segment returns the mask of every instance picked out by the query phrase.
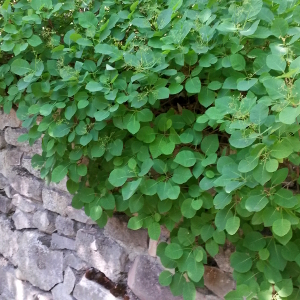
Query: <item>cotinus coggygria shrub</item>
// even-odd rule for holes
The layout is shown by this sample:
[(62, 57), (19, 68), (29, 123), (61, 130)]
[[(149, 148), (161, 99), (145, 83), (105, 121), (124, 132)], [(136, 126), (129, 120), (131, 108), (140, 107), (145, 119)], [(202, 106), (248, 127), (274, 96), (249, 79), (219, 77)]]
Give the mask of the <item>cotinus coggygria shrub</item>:
[(158, 241), (162, 224), (170, 231), (170, 243), (159, 243), (157, 253), (166, 269), (159, 277), (161, 285), (169, 286), (174, 295), (183, 295), (185, 300), (194, 300), (197, 287), (203, 286), (204, 265), (217, 254), (226, 240), (236, 248), (230, 259), (237, 288), (227, 295), (225, 299), (300, 299), (299, 169), (300, 159), (299, 123), (300, 107), (300, 7), (298, 0), (170, 0), (118, 1), (47, 0), (15, 1), (6, 0), (1, 4), (0, 103), (7, 114), (13, 106), (28, 132), (18, 139), (32, 144), (42, 136), (43, 154), (33, 156), (32, 165), (40, 169), (41, 177), (48, 181), (58, 182), (68, 175), (67, 189), (74, 195), (72, 205), (79, 209), (84, 207), (86, 213), (102, 227), (115, 210), (131, 216), (128, 225), (131, 229), (147, 228), (151, 239)]

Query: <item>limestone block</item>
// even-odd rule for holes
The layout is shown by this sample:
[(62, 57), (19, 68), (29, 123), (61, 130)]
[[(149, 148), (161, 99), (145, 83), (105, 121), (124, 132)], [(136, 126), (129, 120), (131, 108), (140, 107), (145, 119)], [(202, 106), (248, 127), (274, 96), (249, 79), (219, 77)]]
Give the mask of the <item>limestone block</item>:
[(90, 265), (94, 267), (102, 272), (110, 279), (115, 282), (121, 278), (124, 271), (127, 258), (127, 255), (123, 247), (116, 242), (110, 238), (105, 236), (102, 231), (98, 230), (86, 231), (88, 230), (78, 230), (76, 238), (76, 248), (77, 254), (80, 258), (84, 260)]
[(63, 284), (67, 293), (70, 294), (71, 294), (74, 289), (76, 280), (75, 274), (74, 273), (70, 267), (68, 267), (65, 271), (64, 276), (64, 280)]
[(33, 175), (38, 178), (40, 178), (40, 170), (38, 169), (33, 168), (31, 164), (31, 162), (32, 156), (27, 156), (29, 155), (24, 154), (22, 160), (22, 167), (26, 169), (27, 171)]
[(75, 235), (74, 226), (74, 221), (71, 220), (71, 219), (60, 216), (59, 215), (56, 219), (55, 226), (57, 230), (58, 233), (67, 236), (73, 236)]
[(16, 261), (16, 256), (15, 256), (17, 252), (19, 247), (18, 242), (18, 238), (20, 234), (21, 233), (12, 230), (12, 226), (10, 221), (5, 216), (1, 215), (0, 216), (0, 254), (1, 254), (15, 265), (17, 264)]
[(50, 188), (60, 190), (64, 192), (69, 193), (68, 189), (67, 189), (66, 185), (68, 178), (66, 177), (63, 179), (58, 183), (50, 182), (49, 187)]
[(27, 133), (27, 130), (24, 128), (13, 128), (9, 127), (5, 129), (5, 131), (4, 135), (6, 143), (17, 147), (22, 151), (34, 154), (35, 153), (42, 154), (41, 139), (37, 140), (31, 147), (28, 142), (21, 142), (23, 143), (18, 142), (18, 140), (19, 136)]
[(9, 185), (8, 179), (2, 174), (0, 172), (0, 189), (3, 189)]
[(23, 152), (22, 152), (17, 149), (9, 149), (6, 153), (5, 158), (5, 162), (9, 168), (9, 166), (19, 166), (21, 165), (22, 155), (23, 157)]
[(11, 199), (7, 198), (9, 197), (3, 196), (1, 193), (0, 196), (0, 212), (7, 214), (8, 213), (11, 211), (12, 207)]
[(81, 280), (75, 287), (73, 295), (77, 300), (100, 300), (98, 299), (105, 300), (116, 300), (119, 299), (112, 295), (109, 291), (99, 284), (95, 282), (86, 279), (84, 275)]
[(104, 234), (116, 240), (122, 244), (127, 248), (131, 248), (131, 251), (134, 250), (146, 251), (148, 246), (147, 243), (148, 238), (148, 234), (146, 230), (132, 230), (128, 229), (127, 224), (128, 223), (124, 216), (115, 216), (110, 218), (107, 223), (104, 229)]
[(24, 212), (31, 213), (35, 212), (39, 205), (38, 203), (31, 200), (19, 194), (15, 194), (12, 198), (12, 204), (17, 207)]
[(142, 256), (137, 256), (128, 274), (128, 279), (127, 283), (129, 287), (137, 297), (141, 300), (156, 300), (160, 299), (169, 300), (182, 300), (182, 297), (177, 297), (173, 296), (169, 288), (170, 287), (164, 287), (159, 284), (158, 278), (159, 274), (163, 271), (163, 267), (155, 263), (153, 259), (152, 259), (147, 256), (141, 255)]
[(56, 250), (61, 249), (59, 250), (64, 249), (75, 250), (75, 241), (69, 238), (65, 237), (59, 235), (54, 233), (53, 235), (52, 233), (51, 248)]
[(63, 283), (61, 283), (57, 285), (52, 289), (53, 300), (74, 300), (74, 298), (70, 295), (67, 292)]
[(4, 132), (2, 131), (0, 131), (0, 150), (5, 148), (7, 144), (4, 137)]
[(55, 191), (45, 187), (43, 190), (42, 195), (44, 208), (62, 215), (65, 215), (67, 206), (71, 204), (72, 199), (70, 195), (66, 193), (60, 192)]
[(67, 269), (68, 265), (69, 266), (78, 271), (82, 271), (83, 270), (88, 269), (89, 265), (84, 261), (80, 258), (72, 253), (68, 254), (64, 257), (64, 269)]
[(40, 210), (36, 212), (35, 212), (33, 216), (33, 223), (35, 227), (39, 229), (39, 231), (51, 234), (55, 231), (55, 225), (56, 215), (53, 213), (49, 211), (45, 210)]
[(1, 109), (0, 112), (0, 130), (2, 130), (6, 127), (20, 127), (21, 125), (21, 121), (17, 118), (16, 113), (17, 112), (13, 109), (12, 108), (9, 114), (5, 114)]
[(207, 266), (205, 266), (204, 279), (204, 283), (206, 287), (210, 290), (216, 295), (223, 299), (223, 298), (226, 294), (234, 289), (235, 289), (235, 283), (233, 279), (230, 276), (219, 269), (215, 267)]
[(68, 206), (66, 209), (66, 213), (68, 217), (69, 218), (82, 223), (89, 224), (96, 224), (96, 222), (95, 222), (88, 217), (85, 213), (84, 210), (80, 209), (76, 209), (71, 206)]
[(19, 168), (15, 167), (9, 173), (7, 177), (8, 178), (12, 188), (18, 192), (20, 194), (38, 201), (42, 201), (42, 189), (44, 184), (43, 181), (38, 179), (30, 174), (27, 170), (23, 168)]
[(9, 185), (5, 187), (4, 190), (5, 193), (8, 198), (13, 198), (14, 195), (18, 193)]
[(19, 241), (19, 248), (17, 254), (17, 258), (18, 266), (20, 270), (23, 274), (26, 279), (33, 285), (47, 292), (57, 284), (63, 281), (63, 253), (59, 251), (53, 251), (41, 243), (40, 240), (45, 236), (35, 231), (24, 231)]
[(33, 219), (32, 221), (33, 216), (31, 213), (27, 213), (22, 211), (18, 209), (17, 208), (14, 214), (13, 213), (12, 219), (17, 230), (25, 229), (30, 228), (34, 228)]

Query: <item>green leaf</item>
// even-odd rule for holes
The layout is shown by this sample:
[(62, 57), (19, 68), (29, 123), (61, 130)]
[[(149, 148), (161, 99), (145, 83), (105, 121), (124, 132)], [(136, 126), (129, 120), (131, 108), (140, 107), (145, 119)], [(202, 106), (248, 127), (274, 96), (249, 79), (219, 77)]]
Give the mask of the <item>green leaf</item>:
[(131, 24), (139, 28), (151, 28), (151, 25), (149, 21), (145, 18), (141, 18), (143, 17), (140, 18), (136, 18), (131, 21)]
[(288, 278), (290, 279), (284, 279), (281, 281), (276, 283), (275, 285), (275, 289), (280, 297), (284, 297), (282, 298), (288, 297), (292, 294), (293, 290), (293, 283), (292, 279)]
[(188, 282), (184, 285), (183, 294), (183, 299), (186, 300), (192, 300), (196, 299), (196, 289), (194, 283), (190, 282)]
[(271, 54), (267, 56), (266, 63), (269, 68), (273, 70), (279, 71), (283, 73), (285, 71), (286, 67), (286, 62), (283, 57), (278, 55), (272, 54)]
[(184, 200), (181, 206), (181, 211), (183, 216), (187, 218), (191, 218), (194, 217), (197, 211), (193, 208), (192, 203), (193, 203), (193, 199), (191, 198), (187, 198), (189, 199)]
[(218, 135), (213, 134), (205, 137), (204, 138), (202, 141), (201, 146), (201, 150), (207, 155), (213, 153), (214, 153), (218, 150), (219, 146), (219, 144)]
[(251, 156), (249, 156), (242, 160), (241, 160), (238, 166), (238, 171), (243, 172), (241, 173), (246, 173), (252, 171), (258, 165), (258, 161), (259, 161), (257, 157)]
[(32, 35), (27, 41), (29, 45), (33, 46), (31, 47), (36, 47), (43, 43), (43, 42), (39, 36), (37, 35)]
[(276, 18), (273, 22), (272, 27), (271, 25), (271, 30), (274, 36), (278, 37), (285, 37), (285, 36), (287, 33), (288, 29), (288, 25), (287, 21), (281, 18)]
[(53, 171), (52, 172), (52, 176), (51, 178), (52, 182), (58, 183), (59, 182), (67, 175), (68, 171), (68, 166), (66, 165), (60, 165), (56, 167), (55, 167)]
[(169, 243), (165, 250), (165, 254), (168, 258), (173, 259), (178, 259), (183, 255), (183, 251), (180, 245), (176, 243)]
[(252, 265), (252, 260), (250, 256), (248, 254), (236, 251), (236, 252), (233, 253), (230, 258), (230, 263), (234, 270), (241, 273), (245, 273), (249, 271), (251, 269)]
[(173, 276), (171, 272), (164, 270), (166, 271), (161, 272), (159, 276), (159, 283), (163, 286), (169, 286), (171, 284), (172, 280), (172, 276)]
[(135, 193), (139, 186), (142, 180), (140, 177), (138, 180), (134, 181), (128, 182), (123, 186), (122, 191), (123, 200), (127, 200), (132, 197), (133, 194)]
[(279, 114), (279, 121), (285, 124), (286, 124), (290, 125), (295, 123), (296, 122), (296, 118), (299, 116), (300, 112), (300, 110), (298, 106), (297, 108), (291, 107), (285, 107)]
[(261, 195), (257, 195), (248, 197), (246, 200), (245, 206), (248, 211), (252, 212), (256, 211), (255, 212), (261, 211), (268, 203), (269, 202), (267, 197), (263, 194)]
[(251, 109), (250, 114), (250, 121), (255, 124), (260, 125), (262, 125), (266, 120), (268, 116), (269, 110), (269, 108), (265, 105), (262, 103), (258, 103)]
[(254, 231), (248, 233), (247, 234), (246, 232), (244, 240), (243, 245), (252, 251), (258, 251), (264, 248), (266, 244), (266, 240), (264, 236), (261, 233)]
[(281, 218), (281, 219), (276, 220), (273, 224), (272, 227), (273, 232), (280, 237), (281, 237), (287, 234), (291, 228), (291, 224), (289, 220)]
[(240, 131), (234, 131), (229, 139), (230, 144), (234, 147), (237, 148), (245, 148), (253, 144), (256, 139), (255, 137), (248, 136)]
[(199, 93), (200, 93), (201, 87), (201, 83), (199, 78), (197, 77), (192, 77), (194, 78), (190, 78), (186, 81), (185, 88), (187, 92), (192, 94)]
[(103, 211), (101, 206), (99, 206), (95, 205), (96, 206), (92, 206), (90, 209), (90, 215), (91, 219), (95, 221), (99, 219), (101, 216)]
[(244, 57), (240, 54), (234, 54), (230, 56), (230, 62), (233, 69), (239, 71), (243, 71), (245, 69), (246, 63)]
[(53, 137), (63, 137), (69, 133), (71, 128), (71, 125), (65, 124), (58, 124), (60, 125), (56, 125), (53, 130), (53, 134), (52, 132)]
[(104, 90), (103, 89), (103, 87), (99, 82), (91, 81), (86, 85), (86, 89), (91, 92), (95, 92)]
[(174, 171), (173, 178), (172, 176), (172, 181), (177, 184), (182, 184), (188, 181), (192, 176), (192, 174), (189, 168), (186, 168), (182, 166), (178, 166)]
[(188, 150), (183, 150), (178, 153), (173, 161), (185, 167), (190, 167), (192, 166), (196, 163), (196, 159), (193, 152)]
[(154, 222), (148, 227), (148, 231), (149, 237), (153, 240), (158, 240), (160, 236), (161, 230), (160, 224), (156, 222)]
[(203, 263), (199, 262), (198, 262), (195, 260), (194, 260), (188, 264), (187, 269), (187, 273), (190, 279), (191, 279), (195, 282), (199, 282), (203, 276), (204, 274), (204, 268)]
[(167, 26), (171, 21), (171, 18), (173, 13), (172, 9), (164, 9), (166, 10), (162, 10), (157, 18), (157, 23), (158, 27), (160, 30)]
[(137, 230), (141, 228), (142, 228), (143, 224), (143, 221), (140, 216), (134, 216), (136, 217), (131, 217), (128, 222), (128, 228), (133, 230)]
[(26, 60), (20, 59), (15, 59), (11, 65), (11, 71), (15, 74), (22, 76), (32, 71), (29, 64)]
[(81, 27), (85, 28), (96, 27), (98, 23), (98, 21), (95, 15), (90, 11), (86, 11), (84, 12), (80, 12), (78, 15), (78, 21)]
[(126, 182), (128, 177), (126, 171), (125, 171), (122, 169), (114, 169), (110, 174), (108, 180), (114, 187), (118, 187), (122, 186)]
[(226, 223), (226, 227), (225, 228), (228, 233), (228, 234), (233, 235), (237, 232), (240, 226), (240, 218), (236, 216), (229, 218)]

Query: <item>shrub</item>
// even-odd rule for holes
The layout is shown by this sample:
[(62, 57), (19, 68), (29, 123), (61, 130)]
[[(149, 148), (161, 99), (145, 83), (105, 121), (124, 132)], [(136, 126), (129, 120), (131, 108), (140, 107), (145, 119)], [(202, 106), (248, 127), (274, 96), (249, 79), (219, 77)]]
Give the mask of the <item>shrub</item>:
[(160, 235), (160, 225), (164, 225), (171, 233), (171, 244), (160, 243), (157, 250), (163, 265), (168, 268), (175, 268), (175, 275), (166, 270), (158, 277), (162, 285), (169, 285), (174, 295), (182, 295), (187, 300), (195, 299), (195, 287), (203, 286), (204, 265), (209, 257), (214, 257), (227, 239), (237, 250), (230, 258), (238, 288), (227, 295), (227, 299), (299, 299), (300, 273), (299, 234), (299, 166), (300, 64), (300, 8), (297, 1), (273, 0), (249, 0), (239, 1), (211, 0), (125, 1), (38, 0), (11, 2), (7, 0), (1, 5), (1, 61), (0, 74), (1, 104), (7, 113), (14, 106), (28, 133), (20, 136), (19, 141), (27, 141), (31, 144), (43, 136), (43, 154), (33, 156), (32, 165), (41, 170), (41, 177), (58, 183), (68, 174), (67, 189), (74, 195), (72, 205), (78, 209), (84, 207), (86, 213), (102, 227), (115, 210), (131, 215), (128, 225), (131, 229), (147, 228), (151, 239), (158, 240)]

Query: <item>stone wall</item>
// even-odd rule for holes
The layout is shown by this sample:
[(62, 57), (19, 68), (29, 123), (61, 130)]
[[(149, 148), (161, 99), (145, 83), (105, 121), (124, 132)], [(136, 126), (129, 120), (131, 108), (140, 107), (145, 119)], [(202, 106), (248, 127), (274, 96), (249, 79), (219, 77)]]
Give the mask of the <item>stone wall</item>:
[[(32, 146), (25, 143), (21, 144), (17, 142), (18, 137), (25, 132), (17, 118), (14, 109), (8, 116), (0, 112), (0, 300), (111, 300), (115, 299), (148, 300), (161, 300), (182, 299), (171, 294), (168, 288), (159, 286), (158, 276), (163, 268), (155, 256), (150, 256), (148, 250), (149, 244), (147, 232), (143, 230), (133, 231), (127, 229), (127, 220), (125, 216), (117, 215), (110, 219), (105, 229), (99, 229), (92, 220), (87, 217), (82, 210), (76, 210), (71, 207), (71, 198), (65, 187), (65, 181), (58, 184), (47, 185), (39, 177), (39, 172), (31, 167), (31, 157), (36, 153), (41, 153), (41, 146), (39, 142)], [(207, 267), (205, 271), (205, 284), (207, 288), (198, 291), (197, 299), (215, 300), (222, 299), (227, 292), (234, 287), (228, 260), (230, 248), (217, 256), (216, 260), (219, 267)], [(86, 278), (85, 272), (92, 267), (104, 273), (108, 281), (125, 285), (127, 291), (126, 296), (115, 296), (101, 284)]]

